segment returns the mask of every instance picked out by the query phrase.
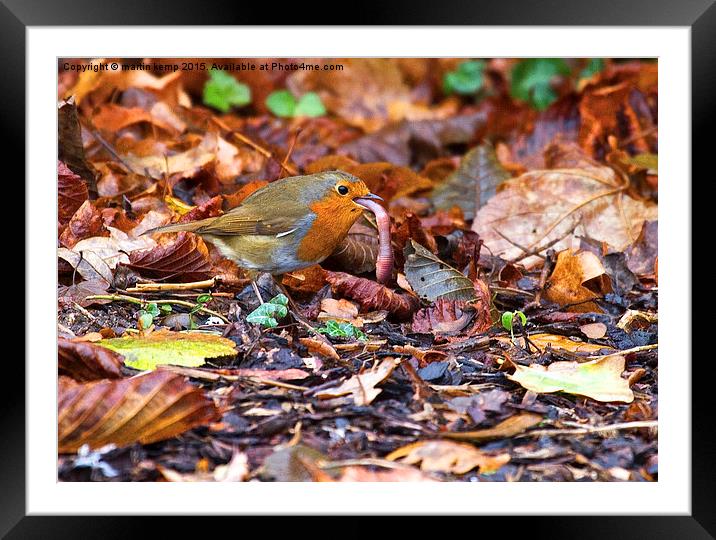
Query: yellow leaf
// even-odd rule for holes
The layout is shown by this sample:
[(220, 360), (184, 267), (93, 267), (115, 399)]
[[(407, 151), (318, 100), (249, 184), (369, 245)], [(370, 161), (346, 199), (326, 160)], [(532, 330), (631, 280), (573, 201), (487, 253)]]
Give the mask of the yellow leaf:
[(625, 364), (624, 356), (617, 355), (610, 355), (586, 363), (570, 362), (554, 362), (547, 367), (534, 364), (526, 367), (517, 365), (515, 373), (507, 376), (529, 390), (540, 393), (547, 393), (559, 391), (590, 397), (598, 401), (606, 402), (615, 401), (630, 403), (635, 398), (627, 380), (621, 377)]

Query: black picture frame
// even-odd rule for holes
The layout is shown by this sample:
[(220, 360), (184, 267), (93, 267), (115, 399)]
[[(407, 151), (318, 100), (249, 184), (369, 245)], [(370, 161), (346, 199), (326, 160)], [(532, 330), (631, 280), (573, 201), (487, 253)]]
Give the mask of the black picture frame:
[[(692, 28), (692, 149), (693, 178), (701, 171), (706, 174), (716, 89), (716, 0), (545, 0), (540, 2), (511, 0), (462, 2), (445, 0), (438, 3), (419, 0), (363, 3), (353, 14), (349, 6), (337, 7), (334, 2), (314, 2), (281, 15), (274, 5), (260, 2), (127, 0), (101, 3), (96, 0), (54, 1), (48, 0), (0, 0), (0, 38), (3, 54), (3, 75), (0, 79), (4, 128), (1, 132), (3, 155), (22, 156), (25, 139), (25, 94), (25, 31), (27, 26), (140, 25), (164, 25), (333, 24), (319, 19), (328, 15), (351, 25), (486, 25), (683, 26)], [(696, 406), (696, 399), (708, 400), (712, 385), (706, 377), (698, 377), (698, 364), (692, 364), (694, 375), (692, 382), (692, 510), (691, 516), (665, 516), (519, 517), (487, 518), (500, 527), (509, 519), (509, 533), (534, 537), (598, 539), (635, 538), (682, 538), (687, 539), (716, 538), (716, 475), (712, 462), (716, 454), (713, 432), (715, 428), (708, 404)], [(0, 534), (8, 538), (113, 538), (147, 534), (150, 530), (149, 518), (80, 516), (68, 517), (26, 516), (25, 504), (26, 490), (25, 431), (25, 398), (23, 381), (29, 375), (20, 361), (4, 363), (0, 416)], [(204, 519), (196, 530), (215, 535), (214, 527), (228, 525), (238, 534), (254, 526), (274, 536), (281, 522), (272, 520), (270, 527), (254, 519), (209, 517), (213, 522), (209, 526)], [(179, 532), (191, 534), (192, 526), (180, 517), (164, 517), (159, 524), (165, 537)], [(481, 534), (487, 522), (465, 529), (462, 520), (450, 526), (456, 534)], [(506, 507), (529, 515), (529, 501), (508, 501)], [(24, 160), (14, 158), (18, 178), (24, 178)], [(319, 534), (312, 526), (306, 532)], [(295, 532), (296, 522), (287, 523)], [(589, 502), (585, 500), (585, 513), (589, 511)], [(678, 362), (692, 361), (687, 356)], [(242, 520), (238, 529), (236, 519)]]

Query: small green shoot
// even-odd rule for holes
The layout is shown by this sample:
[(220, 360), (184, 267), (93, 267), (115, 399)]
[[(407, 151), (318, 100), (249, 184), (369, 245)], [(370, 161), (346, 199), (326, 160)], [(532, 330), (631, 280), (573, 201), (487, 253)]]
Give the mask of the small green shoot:
[(319, 117), (326, 114), (326, 110), (319, 95), (314, 92), (306, 92), (298, 101), (289, 90), (279, 90), (271, 93), (266, 99), (266, 105), (271, 112), (279, 117)]
[(510, 331), (512, 340), (514, 343), (514, 328), (513, 324), (514, 320), (514, 317), (518, 316), (523, 327), (527, 322), (527, 318), (522, 311), (517, 310), (512, 312), (509, 311), (502, 314), (501, 321), (502, 325), (505, 329)]
[(589, 79), (596, 74), (600, 72), (605, 69), (605, 64), (604, 59), (600, 58), (591, 58), (584, 69), (583, 69), (579, 75), (579, 81)]
[(454, 93), (462, 95), (471, 95), (475, 94), (482, 88), (484, 80), (484, 71), (486, 64), (483, 60), (469, 60), (461, 63), (455, 71), (445, 73), (443, 77), (443, 88), (446, 94), (450, 94)]
[(224, 113), (228, 112), (232, 106), (238, 107), (246, 105), (251, 102), (251, 92), (250, 87), (240, 82), (224, 71), (213, 69), (209, 71), (209, 79), (205, 84), (203, 91), (203, 100), (204, 104), (215, 108)]
[(559, 75), (567, 75), (571, 72), (564, 60), (551, 58), (529, 58), (520, 61), (512, 70), (511, 79), (511, 93), (513, 97), (528, 102), (539, 111), (546, 109), (558, 98), (551, 85), (553, 79)]
[(278, 326), (278, 320), (286, 316), (288, 312), (287, 306), (288, 304), (288, 299), (284, 294), (280, 294), (263, 304), (248, 314), (246, 319), (248, 323), (258, 324), (265, 328), (273, 328)]
[(145, 330), (151, 327), (155, 319), (162, 313), (166, 314), (172, 311), (171, 305), (165, 304), (159, 306), (154, 302), (150, 302), (137, 312), (138, 326), (140, 330)]
[(340, 322), (333, 320), (327, 320), (323, 328), (318, 328), (317, 332), (333, 337), (342, 338), (354, 338), (363, 341), (367, 341), (367, 337), (364, 332), (350, 323), (346, 322)]

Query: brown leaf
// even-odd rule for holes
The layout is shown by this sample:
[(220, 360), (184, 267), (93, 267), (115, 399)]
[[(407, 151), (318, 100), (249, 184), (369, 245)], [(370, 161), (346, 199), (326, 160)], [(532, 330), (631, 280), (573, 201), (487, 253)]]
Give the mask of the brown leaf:
[(567, 306), (567, 311), (576, 312), (595, 312), (602, 313), (603, 311), (598, 305), (590, 300), (602, 297), (607, 293), (612, 292), (611, 281), (598, 257), (594, 253), (587, 251), (577, 251), (569, 249), (559, 253), (555, 267), (545, 286), (545, 298), (562, 306)]
[(87, 186), (80, 176), (71, 171), (62, 161), (58, 161), (58, 219), (62, 225), (68, 223), (75, 213), (88, 198), (88, 191)]
[(438, 209), (448, 210), (454, 206), (458, 206), (462, 211), (466, 219), (474, 219), (476, 209), (481, 208), (496, 192), (497, 187), (511, 176), (497, 160), (493, 146), (489, 143), (483, 143), (464, 155), (458, 169), (432, 191), (433, 202)]
[(314, 265), (303, 269), (284, 274), (282, 280), (282, 284), (293, 290), (308, 293), (315, 293), (321, 290), (326, 285), (325, 272), (319, 265)]
[(310, 353), (320, 355), (330, 359), (339, 360), (340, 358), (337, 352), (332, 346), (331, 344), (326, 341), (320, 339), (305, 337), (307, 338), (299, 338), (299, 342), (307, 348)]
[(164, 246), (160, 245), (152, 249), (143, 251), (134, 251), (130, 253), (129, 262), (127, 266), (138, 272), (143, 276), (156, 279), (169, 279), (188, 282), (197, 281), (210, 278), (211, 272), (211, 267), (208, 250), (203, 240), (195, 235), (184, 232), (180, 232), (173, 243)]
[(121, 368), (123, 364), (123, 356), (107, 349), (87, 342), (76, 342), (60, 338), (58, 342), (58, 368), (59, 374), (68, 376), (77, 381), (83, 382), (101, 379), (113, 379), (121, 377)]
[(137, 442), (146, 444), (174, 437), (194, 427), (218, 419), (219, 413), (212, 401), (205, 396), (203, 392), (186, 381), (183, 377), (164, 371), (157, 371), (127, 379), (98, 381), (74, 386), (60, 384), (58, 399), (58, 444), (60, 453), (75, 453), (82, 445), (87, 444), (92, 448), (98, 448), (111, 443), (121, 447)]
[(461, 432), (447, 432), (441, 433), (441, 436), (452, 439), (475, 441), (475, 442), (496, 439), (513, 437), (538, 424), (543, 420), (542, 416), (534, 413), (524, 412), (515, 415), (501, 422), (492, 428), (473, 431)]
[(101, 211), (90, 201), (86, 200), (75, 213), (70, 220), (67, 226), (60, 236), (60, 241), (62, 245), (69, 248), (73, 248), (79, 241), (92, 237), (103, 236), (109, 236), (108, 232), (104, 228), (104, 224)]
[(366, 467), (354, 466), (350, 466), (343, 469), (339, 482), (435, 482), (437, 480), (413, 467), (408, 467), (396, 469), (376, 470), (372, 470)]
[(431, 305), (416, 312), (411, 325), (412, 331), (418, 333), (453, 334), (461, 331), (471, 323), (475, 316), (475, 312), (474, 308), (464, 301), (447, 299), (438, 299)]
[(360, 274), (374, 271), (379, 250), (379, 240), (377, 232), (374, 229), (356, 222), (350, 230), (347, 236), (323, 264), (328, 268), (338, 270), (348, 270), (356, 274)]
[(642, 226), (641, 232), (633, 244), (627, 248), (625, 252), (628, 268), (637, 275), (647, 275), (655, 273), (655, 266), (658, 253), (658, 221), (645, 221)]
[(97, 172), (93, 165), (86, 160), (82, 138), (81, 130), (74, 98), (70, 97), (67, 101), (60, 102), (58, 109), (58, 158), (66, 164), (68, 168), (78, 174), (86, 183), (87, 189), (96, 199), (97, 193)]
[(111, 302), (107, 300), (86, 300), (87, 296), (101, 295), (106, 294), (110, 284), (105, 279), (92, 279), (82, 281), (74, 285), (68, 286), (60, 286), (58, 289), (58, 300), (60, 303), (67, 302), (74, 302), (83, 307), (93, 304), (101, 304)]
[(389, 377), (399, 362), (391, 358), (387, 358), (372, 368), (354, 376), (335, 387), (323, 389), (316, 393), (315, 396), (320, 399), (329, 399), (347, 395), (351, 395), (356, 405), (361, 406), (369, 405), (383, 390), (374, 387)]
[[(577, 235), (605, 242), (616, 251), (622, 251), (635, 239), (644, 221), (657, 218), (657, 207), (624, 195), (623, 190), (616, 178), (614, 170), (608, 167), (594, 167), (582, 169), (568, 169), (532, 171), (503, 183), (503, 189), (479, 210), (472, 226), (493, 254), (510, 260), (523, 254), (523, 249), (514, 245), (511, 241), (527, 249), (543, 246), (552, 241), (560, 240), (551, 247), (557, 250), (565, 249), (571, 245)], [(521, 261), (528, 267), (540, 261), (537, 257), (531, 256)]]
[(398, 293), (369, 279), (360, 278), (341, 272), (326, 272), (326, 279), (330, 283), (334, 293), (344, 295), (358, 302), (364, 311), (386, 310), (399, 319), (406, 320), (419, 308), (419, 301), (414, 295)]
[(217, 134), (208, 131), (199, 144), (189, 150), (171, 155), (151, 155), (139, 157), (132, 155), (127, 155), (123, 157), (124, 162), (128, 164), (134, 172), (141, 173), (158, 180), (176, 173), (180, 173), (186, 177), (190, 177), (203, 167), (216, 159), (219, 146)]
[(413, 291), (422, 298), (431, 302), (440, 299), (461, 300), (467, 302), (475, 301), (477, 296), (473, 282), (459, 271), (445, 263), (424, 247), (413, 240), (409, 240), (406, 244), (404, 250), (405, 260), (405, 275)]
[(436, 440), (434, 441), (423, 441), (407, 445), (392, 452), (385, 458), (391, 461), (401, 460), (402, 463), (413, 464), (420, 463), (421, 470), (425, 471), (464, 474), (475, 468), (479, 468), (479, 473), (486, 474), (495, 472), (502, 466), (510, 461), (509, 453), (495, 454), (489, 454), (468, 444)]

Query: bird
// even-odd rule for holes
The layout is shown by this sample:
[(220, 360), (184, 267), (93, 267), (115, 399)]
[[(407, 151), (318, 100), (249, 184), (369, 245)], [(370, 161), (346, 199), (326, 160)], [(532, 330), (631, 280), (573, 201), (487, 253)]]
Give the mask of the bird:
[[(216, 247), (222, 255), (247, 271), (259, 300), (263, 304), (256, 282), (259, 273), (268, 273), (275, 277), (320, 263), (333, 253), (347, 235), (351, 227), (366, 209), (375, 213), (380, 233), (389, 239), (389, 218), (377, 201), (383, 201), (381, 197), (372, 193), (362, 180), (346, 172), (335, 170), (312, 174), (289, 177), (274, 181), (251, 194), (238, 206), (220, 216), (182, 223), (169, 224), (149, 230), (145, 234), (187, 231), (196, 234)], [(385, 247), (381, 253), (383, 267), (386, 259)], [(392, 253), (388, 242), (388, 251), (392, 270)]]

